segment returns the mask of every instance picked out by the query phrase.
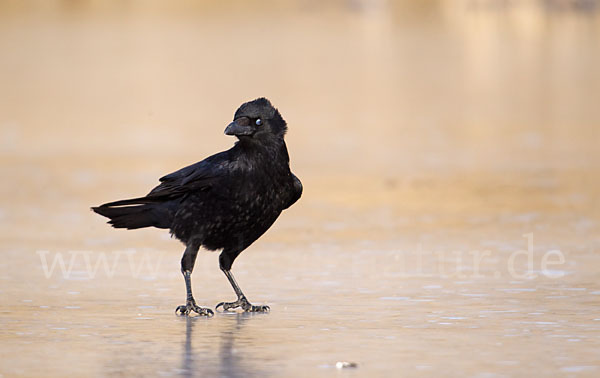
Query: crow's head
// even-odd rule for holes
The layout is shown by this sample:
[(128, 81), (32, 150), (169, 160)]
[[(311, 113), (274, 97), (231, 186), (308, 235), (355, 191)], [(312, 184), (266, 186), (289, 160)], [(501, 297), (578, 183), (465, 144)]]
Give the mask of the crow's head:
[(239, 138), (269, 139), (274, 137), (282, 139), (287, 131), (287, 126), (285, 121), (281, 116), (278, 110), (265, 98), (258, 98), (258, 99), (242, 104), (235, 113), (233, 122), (229, 124), (225, 130), (225, 134), (230, 135), (234, 135)]

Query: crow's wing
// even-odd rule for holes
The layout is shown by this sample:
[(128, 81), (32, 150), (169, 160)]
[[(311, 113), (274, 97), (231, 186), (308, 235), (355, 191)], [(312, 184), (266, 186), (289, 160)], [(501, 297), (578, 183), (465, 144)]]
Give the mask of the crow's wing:
[(228, 160), (227, 151), (212, 156), (200, 162), (191, 165), (172, 173), (162, 177), (158, 180), (162, 183), (150, 191), (146, 198), (173, 198), (178, 197), (192, 191), (205, 190), (217, 182), (227, 174)]

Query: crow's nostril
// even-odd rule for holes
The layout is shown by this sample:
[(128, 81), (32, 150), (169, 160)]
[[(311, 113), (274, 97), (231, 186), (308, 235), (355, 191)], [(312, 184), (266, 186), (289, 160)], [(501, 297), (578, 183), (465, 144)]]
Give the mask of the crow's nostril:
[(247, 117), (240, 117), (234, 120), (234, 122), (240, 126), (246, 126), (250, 125), (250, 119)]

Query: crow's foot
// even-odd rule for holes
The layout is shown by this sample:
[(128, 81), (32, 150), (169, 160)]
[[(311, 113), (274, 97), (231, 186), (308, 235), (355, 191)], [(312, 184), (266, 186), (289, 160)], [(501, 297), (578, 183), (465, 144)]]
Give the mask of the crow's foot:
[(269, 312), (271, 307), (264, 305), (255, 306), (249, 303), (245, 296), (241, 296), (237, 301), (233, 302), (222, 302), (218, 304), (215, 309), (218, 310), (219, 307), (223, 307), (223, 311), (229, 311), (230, 309), (234, 309), (240, 307), (246, 312)]
[(193, 299), (187, 301), (186, 305), (181, 305), (176, 308), (175, 313), (178, 315), (182, 315), (188, 316), (192, 311), (195, 312), (201, 316), (205, 316), (210, 317), (214, 315), (213, 311), (211, 309), (202, 307), (196, 305), (195, 301)]

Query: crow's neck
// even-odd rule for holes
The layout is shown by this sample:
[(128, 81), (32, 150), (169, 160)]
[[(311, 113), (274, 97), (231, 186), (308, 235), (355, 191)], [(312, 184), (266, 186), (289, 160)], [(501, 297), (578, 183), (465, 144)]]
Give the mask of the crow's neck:
[(289, 161), (289, 157), (284, 139), (283, 138), (275, 137), (267, 139), (262, 139), (258, 140), (250, 137), (248, 138), (240, 138), (238, 142), (236, 142), (235, 148), (240, 155), (247, 159), (267, 160), (273, 163), (278, 162), (284, 163), (287, 165)]

